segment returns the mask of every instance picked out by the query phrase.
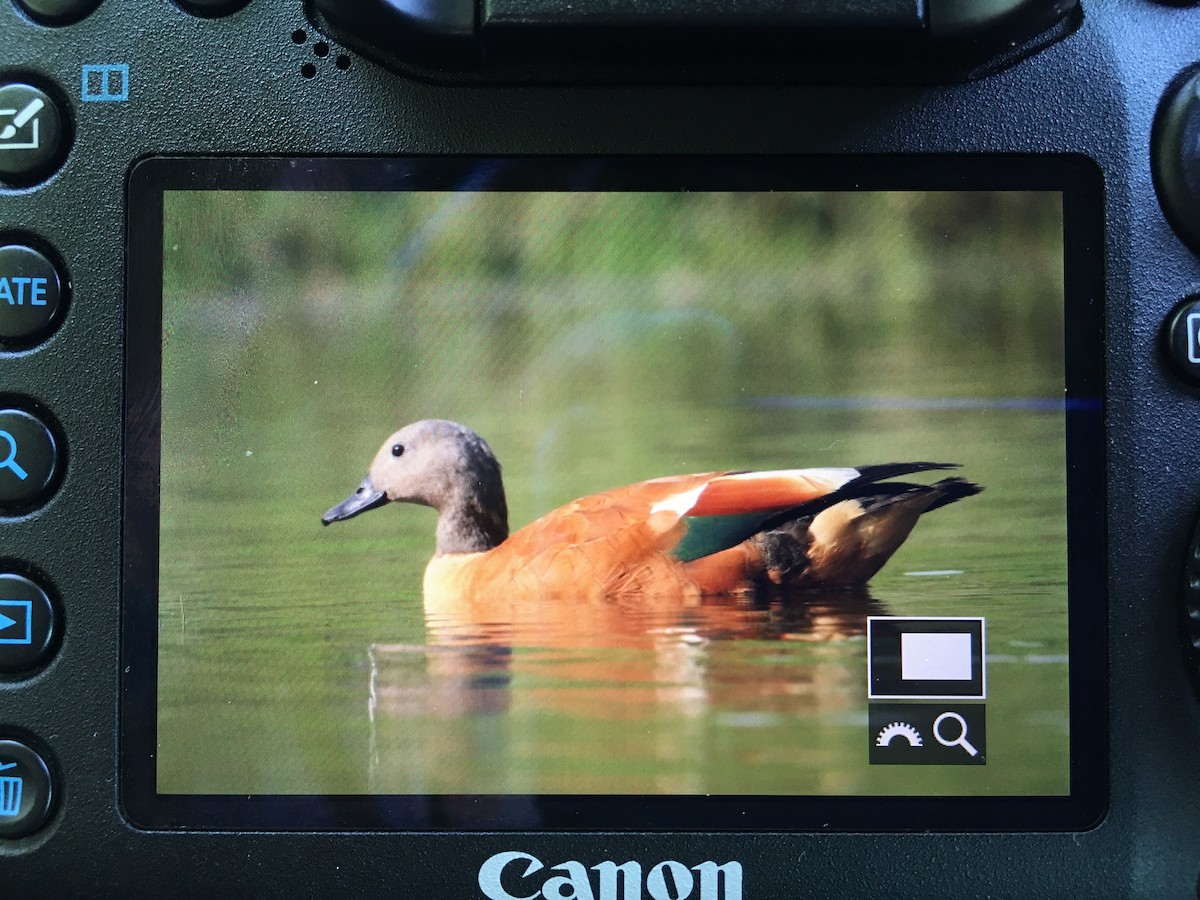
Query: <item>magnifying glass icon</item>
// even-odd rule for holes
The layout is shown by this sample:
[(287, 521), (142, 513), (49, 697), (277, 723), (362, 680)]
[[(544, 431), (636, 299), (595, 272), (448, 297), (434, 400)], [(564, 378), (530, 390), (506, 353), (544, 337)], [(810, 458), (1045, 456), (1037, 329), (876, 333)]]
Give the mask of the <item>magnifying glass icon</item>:
[(0, 460), (0, 470), (7, 469), (11, 470), (22, 482), (28, 478), (28, 473), (16, 462), (17, 446), (16, 440), (9, 432), (0, 430), (0, 454), (3, 453), (2, 445), (7, 442), (8, 448), (8, 455), (6, 459)]
[[(965, 719), (956, 712), (945, 712), (938, 716), (934, 723), (933, 729), (935, 737), (940, 744), (947, 747), (961, 746), (972, 758), (978, 756), (978, 751), (967, 739), (968, 728)], [(959, 733), (953, 740), (942, 734), (942, 725), (947, 719), (957, 723), (959, 727)]]

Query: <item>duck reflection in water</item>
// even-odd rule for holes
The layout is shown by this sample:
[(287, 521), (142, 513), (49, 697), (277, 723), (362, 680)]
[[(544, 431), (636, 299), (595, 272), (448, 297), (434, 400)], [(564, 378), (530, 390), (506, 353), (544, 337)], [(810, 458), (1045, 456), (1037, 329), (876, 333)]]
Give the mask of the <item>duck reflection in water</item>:
[[(720, 748), (713, 731), (756, 731), (756, 741), (787, 755), (804, 755), (779, 733), (795, 722), (837, 721), (853, 715), (865, 692), (860, 673), (836, 648), (843, 640), (864, 634), (867, 614), (882, 614), (883, 606), (862, 587), (836, 591), (790, 591), (774, 597), (714, 597), (662, 617), (627, 617), (617, 606), (586, 603), (588, 615), (562, 615), (562, 604), (534, 601), (545, 616), (524, 618), (515, 624), (479, 619), (479, 604), (459, 615), (427, 615), (427, 644), (372, 644), (368, 649), (369, 784), (376, 793), (414, 793), (413, 824), (470, 827), (501, 822), (510, 827), (543, 828), (543, 807), (535, 795), (592, 794), (703, 794), (711, 792), (714, 766), (752, 767), (756, 761)], [(837, 791), (836, 772), (824, 776)]]
[[(480, 617), (479, 603), (460, 614), (426, 614), (427, 645), (380, 643), (369, 646), (371, 714), (400, 718), (430, 715), (448, 718), (508, 711), (512, 703), (511, 683), (517, 674), (530, 674), (544, 687), (531, 687), (524, 698), (546, 710), (614, 719), (642, 718), (650, 705), (696, 715), (708, 707), (741, 709), (749, 699), (760, 707), (776, 690), (793, 705), (798, 695), (807, 693), (812, 703), (825, 703), (848, 687), (841, 660), (826, 668), (818, 665), (790, 668), (784, 680), (767, 679), (758, 664), (767, 653), (762, 645), (751, 655), (737, 649), (736, 641), (827, 643), (864, 635), (867, 615), (884, 615), (887, 609), (863, 587), (831, 591), (777, 589), (772, 596), (706, 598), (702, 604), (659, 609), (656, 616), (637, 616), (610, 605), (585, 604), (569, 613), (560, 604), (534, 600), (530, 605), (544, 614), (504, 622)], [(722, 672), (719, 685), (710, 684), (707, 675), (718, 667)]]

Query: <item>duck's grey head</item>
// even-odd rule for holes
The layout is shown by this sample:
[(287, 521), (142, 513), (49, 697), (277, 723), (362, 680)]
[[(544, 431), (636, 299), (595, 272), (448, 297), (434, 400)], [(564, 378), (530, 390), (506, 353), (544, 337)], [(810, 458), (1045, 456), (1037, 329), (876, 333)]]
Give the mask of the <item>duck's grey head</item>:
[(408, 425), (391, 435), (376, 454), (362, 483), (349, 498), (326, 512), (321, 519), (324, 525), (350, 518), (391, 501), (408, 502), (432, 507), (439, 511), (438, 552), (470, 552), (495, 546), (507, 537), (507, 510), (499, 463), (483, 438), (463, 425), (445, 420), (424, 420)]

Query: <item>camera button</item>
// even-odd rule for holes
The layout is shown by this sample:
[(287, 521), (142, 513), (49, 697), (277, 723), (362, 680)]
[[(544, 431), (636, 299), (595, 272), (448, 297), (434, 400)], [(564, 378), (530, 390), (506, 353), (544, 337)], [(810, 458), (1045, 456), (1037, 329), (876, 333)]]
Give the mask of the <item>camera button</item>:
[(1156, 118), (1151, 144), (1151, 161), (1155, 184), (1160, 203), (1167, 218), (1179, 237), (1195, 252), (1200, 252), (1200, 145), (1196, 142), (1200, 134), (1200, 71), (1177, 84), (1161, 103)]
[(13, 675), (27, 672), (36, 668), (48, 658), (56, 646), (58, 634), (58, 620), (54, 605), (47, 593), (39, 585), (27, 578), (13, 573), (0, 573), (0, 673)]
[(18, 5), (35, 20), (45, 25), (67, 25), (81, 20), (93, 11), (99, 4), (100, 0), (17, 0)]
[(187, 11), (202, 17), (214, 17), (226, 15), (237, 11), (246, 5), (250, 0), (177, 0), (178, 4)]
[(1182, 379), (1194, 384), (1200, 384), (1200, 297), (1192, 297), (1178, 306), (1167, 321), (1164, 335), (1167, 356), (1176, 372)]
[(50, 173), (65, 158), (68, 141), (68, 124), (56, 101), (47, 93), (29, 84), (18, 82), (0, 83), (0, 179), (11, 184), (24, 185), (35, 182)]
[(44, 759), (39, 754), (22, 742), (11, 739), (0, 740), (0, 838), (15, 838), (31, 834), (40, 828), (49, 817), (55, 798), (50, 770)]
[(32, 414), (21, 409), (3, 408), (0, 412), (0, 515), (20, 514), (36, 507), (46, 500), (57, 486), (61, 478), (64, 462), (61, 442), (44, 422)]
[(65, 310), (65, 281), (60, 276), (57, 267), (46, 255), (31, 247), (18, 244), (0, 245), (0, 345), (30, 346), (49, 334), (60, 321)]

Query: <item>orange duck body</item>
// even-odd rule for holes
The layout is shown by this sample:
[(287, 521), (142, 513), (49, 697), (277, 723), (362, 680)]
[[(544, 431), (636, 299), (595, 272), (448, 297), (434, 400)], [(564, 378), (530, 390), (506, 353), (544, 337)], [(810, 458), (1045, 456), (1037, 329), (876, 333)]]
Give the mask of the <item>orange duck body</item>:
[(768, 587), (815, 588), (847, 587), (866, 583), (905, 540), (922, 513), (979, 491), (976, 485), (955, 477), (928, 486), (882, 480), (900, 475), (949, 466), (935, 463), (905, 463), (866, 467), (696, 474), (656, 479), (606, 491), (568, 503), (509, 535), (500, 467), (485, 441), (466, 427), (442, 420), (427, 420), (404, 427), (385, 442), (356, 492), (322, 517), (325, 524), (346, 519), (394, 500), (430, 506), (438, 510), (437, 549), (425, 572), (423, 588), (427, 603), (486, 602), (532, 596), (640, 601), (748, 592)]

